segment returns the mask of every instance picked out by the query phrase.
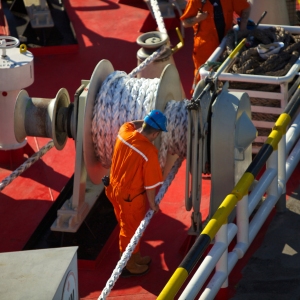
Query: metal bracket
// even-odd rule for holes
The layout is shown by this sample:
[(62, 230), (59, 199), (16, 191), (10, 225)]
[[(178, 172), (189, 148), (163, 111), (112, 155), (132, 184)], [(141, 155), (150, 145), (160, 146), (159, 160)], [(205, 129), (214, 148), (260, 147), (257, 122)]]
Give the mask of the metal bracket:
[(89, 81), (82, 81), (82, 86), (76, 91), (74, 102), (74, 110), (76, 129), (76, 137), (75, 142), (76, 146), (75, 167), (73, 190), (72, 198), (68, 199), (57, 213), (58, 217), (57, 218), (51, 227), (51, 231), (70, 232), (77, 232), (82, 223), (104, 189), (103, 183), (96, 185), (92, 183), (87, 175), (86, 168), (83, 157), (83, 142), (84, 120), (84, 114), (85, 110), (87, 93), (89, 84)]
[(197, 235), (197, 236), (201, 233), (202, 229), (202, 217), (201, 212), (193, 212), (191, 216), (191, 226), (188, 231), (188, 234), (191, 235)]

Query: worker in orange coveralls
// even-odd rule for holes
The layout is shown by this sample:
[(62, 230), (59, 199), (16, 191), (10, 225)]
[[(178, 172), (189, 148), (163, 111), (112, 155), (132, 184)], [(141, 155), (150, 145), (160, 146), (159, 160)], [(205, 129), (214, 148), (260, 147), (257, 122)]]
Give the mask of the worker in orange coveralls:
[(233, 14), (234, 12), (240, 16), (240, 30), (246, 29), (250, 11), (250, 4), (245, 0), (189, 0), (183, 14), (180, 18), (185, 28), (193, 27), (194, 33), (194, 42), (193, 55), (192, 55), (195, 68), (194, 73), (195, 78), (192, 92), (200, 78), (199, 69), (207, 60), (219, 45), (224, 36), (232, 28), (233, 22)]
[[(136, 230), (145, 216), (147, 208), (147, 199), (151, 209), (157, 212), (159, 208), (155, 201), (156, 188), (160, 186), (163, 182), (163, 178), (162, 173), (158, 159), (158, 151), (152, 142), (157, 138), (161, 131), (166, 131), (167, 120), (163, 113), (158, 110), (153, 110), (142, 120), (129, 122), (122, 125), (119, 131), (115, 145), (110, 173), (109, 185), (106, 188), (106, 194), (113, 205), (116, 217), (120, 226), (119, 242), (120, 256), (124, 252)], [(127, 277), (147, 274), (151, 260), (149, 256), (142, 257), (140, 253), (140, 243), (138, 243), (125, 267), (122, 272), (121, 277)]]

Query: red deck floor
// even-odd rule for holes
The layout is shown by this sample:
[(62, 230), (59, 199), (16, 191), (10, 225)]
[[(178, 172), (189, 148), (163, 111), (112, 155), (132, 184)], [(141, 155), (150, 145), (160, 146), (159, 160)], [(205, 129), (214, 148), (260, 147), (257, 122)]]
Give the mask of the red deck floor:
[[(62, 86), (69, 91), (71, 99), (82, 79), (89, 79), (97, 63), (102, 59), (109, 59), (116, 70), (122, 70), (128, 73), (137, 65), (136, 54), (139, 48), (135, 41), (140, 34), (141, 28), (154, 31), (156, 27), (147, 9), (119, 3), (117, 0), (108, 1), (86, 0), (67, 0), (65, 4), (78, 39), (78, 51), (74, 53), (73, 47), (67, 54), (39, 55), (34, 58), (35, 82), (29, 87), (25, 88), (31, 97), (53, 98)], [(20, 251), (74, 171), (74, 142), (70, 139), (65, 148), (60, 152), (53, 148), (38, 162), (7, 187), (0, 195), (1, 206), (0, 215), (1, 219), (0, 252)], [(188, 243), (187, 230), (190, 224), (190, 212), (186, 212), (184, 204), (184, 183), (185, 169), (183, 165), (161, 204), (161, 212), (154, 216), (145, 233), (141, 251), (151, 254), (153, 261), (150, 273), (140, 278), (119, 279), (109, 297), (120, 299), (155, 299), (183, 258), (184, 250)], [(79, 293), (81, 299), (97, 299), (116, 264), (118, 258), (117, 233), (116, 229), (103, 250), (94, 269), (79, 269)], [(22, 162), (49, 141), (41, 138), (28, 138), (28, 146), (21, 150), (2, 152), (0, 158), (0, 181), (4, 178)], [(176, 53), (174, 57), (187, 98), (192, 83), (193, 69), (191, 56), (192, 50), (192, 31), (187, 29), (184, 49)], [(209, 191), (209, 184), (206, 180), (204, 184), (202, 203), (204, 203), (203, 213), (207, 213), (207, 202)], [(169, 31), (172, 44), (176, 44), (178, 40), (173, 25)], [(233, 273), (233, 282), (238, 278), (241, 267), (237, 266), (236, 273)], [(250, 247), (248, 255), (255, 250)], [(61, 52), (68, 52), (67, 47)], [(143, 3), (135, 2), (142, 7)], [(259, 239), (264, 235), (262, 230)], [(239, 263), (245, 264), (245, 260)]]

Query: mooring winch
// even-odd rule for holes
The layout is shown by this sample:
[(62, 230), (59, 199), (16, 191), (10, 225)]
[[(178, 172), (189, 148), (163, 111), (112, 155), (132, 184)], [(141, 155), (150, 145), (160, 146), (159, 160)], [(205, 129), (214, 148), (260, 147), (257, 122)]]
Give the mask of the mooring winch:
[(173, 64), (166, 65), (159, 79), (136, 78), (121, 71), (114, 71), (112, 64), (106, 60), (102, 60), (97, 65), (90, 80), (82, 80), (82, 84), (75, 93), (74, 102), (70, 103), (68, 91), (62, 87), (54, 99), (32, 98), (23, 89), (18, 95), (15, 108), (14, 128), (16, 139), (20, 143), (28, 136), (35, 136), (52, 138), (56, 149), (62, 150), (68, 137), (74, 139), (76, 148), (73, 194), (58, 212), (58, 216), (51, 229), (55, 231), (76, 232), (104, 188), (101, 180), (109, 171), (114, 144), (119, 128), (123, 123), (136, 119), (142, 119), (151, 109), (158, 109), (164, 112), (168, 120), (168, 132), (163, 132), (155, 144), (159, 151), (160, 164), (166, 178), (177, 157), (187, 158), (186, 177), (186, 192), (185, 201), (187, 211), (193, 209), (189, 234), (198, 234), (202, 228), (202, 217), (200, 211), (202, 174), (211, 173), (211, 196), (209, 217), (215, 212), (224, 196), (228, 193), (251, 160), (251, 142), (256, 138), (256, 130), (251, 121), (249, 96), (245, 93), (228, 92), (226, 83), (221, 90), (217, 86), (218, 72), (210, 81), (207, 88), (205, 80), (199, 83), (191, 100), (182, 99), (182, 90), (178, 72)]

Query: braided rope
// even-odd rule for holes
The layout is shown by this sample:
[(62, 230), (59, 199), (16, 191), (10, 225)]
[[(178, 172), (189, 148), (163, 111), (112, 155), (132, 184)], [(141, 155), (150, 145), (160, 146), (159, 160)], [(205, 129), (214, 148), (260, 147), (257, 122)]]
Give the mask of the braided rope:
[[(149, 209), (144, 218), (141, 222), (134, 235), (131, 239), (129, 244), (127, 246), (116, 266), (111, 276), (107, 282), (106, 285), (98, 299), (99, 300), (103, 300), (107, 297), (110, 292), (121, 274), (123, 269), (126, 265), (131, 256), (131, 255), (144, 232), (152, 217), (154, 212), (153, 210)], [(173, 166), (166, 179), (160, 189), (155, 199), (155, 203), (159, 204), (167, 191), (170, 185), (178, 171), (181, 165), (184, 158), (180, 157), (176, 161)]]
[(25, 162), (8, 176), (0, 183), (0, 192), (16, 178), (21, 174), (27, 169), (40, 158), (54, 146), (54, 142), (51, 140), (43, 147), (37, 152), (34, 154)]
[(150, 64), (163, 54), (168, 48), (166, 45), (164, 45), (161, 47), (150, 55), (150, 56), (141, 63), (127, 75), (129, 75), (129, 77), (135, 77), (137, 73), (141, 72), (144, 69)]
[(167, 33), (163, 19), (161, 13), (160, 9), (158, 5), (158, 1), (156, 0), (151, 0), (150, 2), (154, 15), (155, 18), (158, 26), (159, 31), (163, 33)]
[[(143, 119), (154, 107), (155, 101), (160, 80), (158, 78), (152, 79), (138, 78), (130, 78), (125, 72), (115, 71), (108, 76), (103, 83), (96, 97), (93, 111), (92, 130), (92, 137), (95, 155), (103, 167), (109, 168), (111, 164), (111, 160), (113, 153), (114, 144), (120, 127), (126, 122)], [(166, 158), (168, 153), (175, 154), (182, 157), (186, 157), (186, 141), (187, 119), (187, 112), (186, 108), (187, 100), (183, 101), (176, 101), (172, 100), (167, 103), (166, 108), (164, 112), (168, 120), (167, 132), (162, 132), (161, 137), (161, 145), (159, 153), (159, 159), (162, 170), (164, 169)]]

